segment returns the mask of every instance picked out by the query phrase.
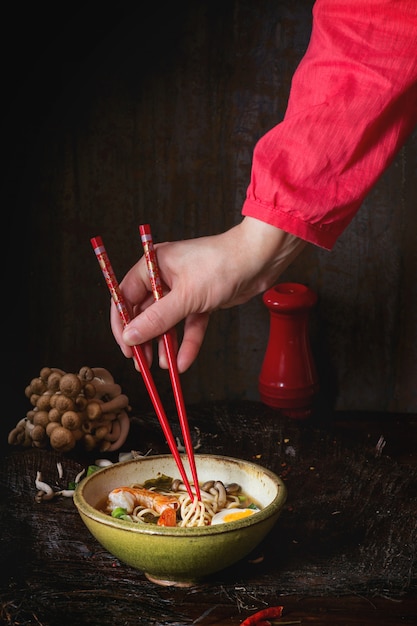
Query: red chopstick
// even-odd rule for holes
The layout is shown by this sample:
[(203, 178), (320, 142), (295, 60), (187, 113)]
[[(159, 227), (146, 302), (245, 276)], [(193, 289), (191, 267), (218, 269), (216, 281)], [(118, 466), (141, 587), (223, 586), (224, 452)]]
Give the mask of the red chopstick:
[[(194, 496), (174, 438), (165, 412), (148, 365), (140, 345), (131, 347), (148, 392), (170, 449), (174, 457), (183, 481), (191, 500), (194, 500)], [(125, 327), (130, 321), (130, 317), (112, 267), (103, 243), (101, 237), (93, 237), (91, 242), (106, 282), (122, 321)], [(198, 493), (198, 498), (200, 501), (200, 496)]]
[[(198, 499), (201, 499), (193, 448), (186, 411), (180, 380), (175, 353), (172, 341), (172, 336), (169, 331), (163, 335), (165, 349), (167, 356), (172, 387), (183, 437), (188, 458)], [(156, 301), (163, 297), (163, 291), (160, 279), (159, 270), (150, 227), (150, 224), (139, 225), (139, 230), (147, 264), (154, 300)]]

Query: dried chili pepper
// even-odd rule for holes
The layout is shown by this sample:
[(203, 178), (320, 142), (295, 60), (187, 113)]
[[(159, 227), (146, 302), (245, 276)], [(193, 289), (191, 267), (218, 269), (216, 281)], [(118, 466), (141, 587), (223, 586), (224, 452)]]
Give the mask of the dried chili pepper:
[(271, 621), (270, 623), (269, 618), (281, 618), (283, 610), (283, 606), (277, 606), (275, 607), (269, 607), (265, 609), (259, 611), (248, 617), (242, 622), (240, 626), (271, 626)]

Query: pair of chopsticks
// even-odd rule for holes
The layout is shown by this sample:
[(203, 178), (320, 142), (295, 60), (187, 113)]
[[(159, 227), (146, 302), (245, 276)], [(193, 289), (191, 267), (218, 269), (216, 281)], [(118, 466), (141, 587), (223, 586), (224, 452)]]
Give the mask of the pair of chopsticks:
[[(140, 345), (132, 346), (133, 355), (143, 379), (169, 447), (174, 458), (189, 496), (193, 500), (195, 496), (190, 484), (164, 409), (154, 381), (142, 349)], [(172, 387), (188, 459), (198, 500), (201, 499), (192, 443), (176, 360), (171, 334), (168, 332), (163, 335), (164, 345), (166, 351)], [(123, 324), (125, 327), (131, 320), (125, 302), (101, 237), (97, 236), (90, 239), (104, 277)], [(163, 295), (156, 255), (153, 244), (150, 226), (146, 224), (139, 227), (143, 247), (153, 294), (155, 301), (159, 300)]]

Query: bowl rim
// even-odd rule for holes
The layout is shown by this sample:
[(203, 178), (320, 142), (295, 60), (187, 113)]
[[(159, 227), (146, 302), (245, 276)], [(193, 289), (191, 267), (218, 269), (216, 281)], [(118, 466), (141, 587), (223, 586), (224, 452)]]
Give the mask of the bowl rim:
[(278, 493), (270, 503), (254, 515), (225, 524), (218, 524), (210, 526), (192, 527), (166, 527), (153, 524), (140, 524), (126, 520), (117, 519), (101, 512), (86, 501), (83, 494), (85, 487), (114, 466), (122, 466), (172, 457), (170, 454), (158, 454), (119, 462), (103, 467), (81, 480), (76, 489), (73, 496), (74, 503), (80, 515), (94, 521), (121, 531), (132, 532), (142, 535), (177, 536), (195, 537), (200, 535), (207, 536), (222, 534), (257, 525), (280, 514), (287, 499), (287, 489), (282, 479), (272, 471), (255, 462), (222, 455), (206, 454), (196, 455), (196, 459), (201, 458), (214, 458), (228, 462), (243, 463), (267, 475), (278, 487)]

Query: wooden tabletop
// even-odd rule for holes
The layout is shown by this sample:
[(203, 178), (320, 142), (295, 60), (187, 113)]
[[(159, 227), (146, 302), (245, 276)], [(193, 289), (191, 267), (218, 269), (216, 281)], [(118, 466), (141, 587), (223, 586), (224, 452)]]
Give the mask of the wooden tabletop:
[[(247, 617), (266, 607), (283, 605), (283, 616), (276, 624), (382, 626), (417, 623), (417, 416), (407, 415), (336, 414), (325, 418), (314, 416), (306, 422), (292, 421), (258, 402), (189, 406), (189, 420), (196, 453), (224, 454), (255, 461), (279, 474), (286, 482), (289, 497), (279, 521), (260, 547), (246, 559), (191, 588), (162, 587), (149, 582), (141, 572), (122, 564), (101, 547), (82, 523), (71, 498), (58, 497), (48, 502), (36, 503), (34, 482), (37, 470), (50, 483), (64, 486), (98, 456), (79, 451), (63, 455), (47, 450), (17, 448), (2, 444), (0, 468), (0, 507), (2, 575), (0, 586), (0, 623), (11, 625), (63, 626), (67, 624), (112, 625), (239, 625)], [(132, 415), (130, 436), (123, 449), (152, 454), (169, 451), (154, 414)], [(179, 435), (176, 416), (172, 416), (173, 431)], [(63, 477), (58, 477), (57, 462), (62, 463)], [(118, 453), (106, 457), (117, 462)]]

